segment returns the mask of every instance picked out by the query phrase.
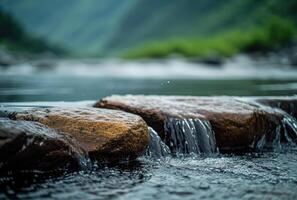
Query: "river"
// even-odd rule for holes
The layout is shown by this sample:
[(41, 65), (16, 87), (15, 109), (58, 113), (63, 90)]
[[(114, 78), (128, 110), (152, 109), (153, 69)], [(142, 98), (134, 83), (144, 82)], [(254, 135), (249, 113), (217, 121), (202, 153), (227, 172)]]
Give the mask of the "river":
[[(27, 199), (31, 198), (58, 199), (220, 199), (297, 199), (297, 147), (291, 146), (276, 149), (271, 152), (259, 152), (240, 155), (221, 154), (199, 155), (159, 158), (159, 159), (143, 156), (134, 163), (125, 163), (114, 166), (104, 167), (95, 165), (89, 169), (41, 179), (38, 174), (29, 179), (25, 179), (21, 176), (0, 178), (1, 190), (0, 198), (14, 198)], [(270, 63), (255, 62), (242, 56), (228, 62), (222, 66), (207, 66), (178, 59), (165, 61), (138, 61), (133, 62), (114, 60), (61, 60), (50, 63), (50, 67), (36, 67), (37, 63), (24, 63), (7, 68), (0, 68), (0, 101), (4, 105), (64, 105), (70, 102), (76, 104), (95, 101), (105, 96), (116, 94), (195, 95), (226, 95), (249, 96), (292, 95), (297, 94), (297, 69), (289, 66)]]

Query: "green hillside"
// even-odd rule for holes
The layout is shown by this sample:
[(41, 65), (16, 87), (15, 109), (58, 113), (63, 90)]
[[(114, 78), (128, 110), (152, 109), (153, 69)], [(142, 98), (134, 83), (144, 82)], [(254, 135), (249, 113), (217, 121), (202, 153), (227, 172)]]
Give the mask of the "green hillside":
[(223, 32), (213, 36), (207, 36), (179, 38), (152, 42), (145, 44), (131, 50), (128, 50), (121, 55), (125, 58), (133, 59), (138, 58), (163, 58), (175, 55), (204, 59), (232, 56), (236, 54), (246, 52), (244, 53), (264, 52), (276, 50), (286, 46), (294, 40), (296, 36), (296, 29), (292, 22), (278, 17), (271, 17), (269, 21), (263, 24), (252, 27), (244, 31), (242, 30), (236, 30)]
[(11, 51), (23, 52), (34, 53), (40, 53), (48, 51), (50, 51), (54, 53), (60, 54), (64, 51), (61, 50), (56, 47), (51, 46), (44, 41), (40, 39), (30, 36), (26, 33), (20, 25), (13, 17), (8, 14), (3, 12), (0, 9), (0, 47), (5, 48)]
[(219, 0), (146, 0), (70, 0), (53, 0), (49, 1), (43, 0), (1, 0), (0, 5), (4, 8), (15, 15), (18, 20), (33, 34), (47, 38), (51, 42), (61, 44), (74, 54), (81, 55), (97, 56), (104, 55), (119, 55), (126, 51), (152, 42), (155, 44), (160, 41), (184, 40), (190, 38), (218, 37), (220, 34), (232, 31), (243, 32), (262, 25), (273, 16), (277, 16), (283, 20), (287, 20), (297, 24), (297, 0), (291, 0), (284, 1), (278, 0), (227, 0), (223, 1)]
[(268, 22), (272, 16), (278, 16), (283, 19), (292, 21), (297, 25), (297, 13), (296, 15), (297, 5), (296, 0), (289, 0), (285, 2), (278, 0), (227, 0), (223, 1), (217, 0), (203, 0), (197, 1), (193, 0), (175, 1), (172, 4), (170, 0), (157, 1), (145, 0), (140, 2), (127, 14), (126, 18), (122, 19), (121, 25), (115, 33), (121, 32), (121, 35), (115, 34), (106, 48), (115, 49), (121, 49), (145, 43), (159, 41), (168, 41), (172, 39), (181, 38), (203, 37), (216, 36), (223, 32), (227, 32), (231, 30), (244, 31), (248, 30), (255, 26), (260, 26)]
[(99, 55), (104, 44), (108, 39), (121, 17), (132, 4), (133, 0), (124, 1), (120, 0), (55, 0), (25, 0), (27, 1), (19, 0), (2, 0), (0, 3), (5, 9), (13, 14), (30, 32), (42, 37), (47, 38), (50, 42), (57, 43), (62, 45), (71, 52), (75, 54), (92, 55)]

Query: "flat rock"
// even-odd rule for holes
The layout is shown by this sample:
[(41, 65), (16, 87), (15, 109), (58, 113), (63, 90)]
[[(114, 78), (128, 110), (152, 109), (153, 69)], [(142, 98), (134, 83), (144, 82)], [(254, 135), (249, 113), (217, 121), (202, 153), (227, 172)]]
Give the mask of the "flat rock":
[(73, 137), (77, 142), (89, 155), (93, 159), (99, 160), (103, 159), (112, 160), (110, 161), (121, 159), (133, 159), (143, 152), (144, 152), (148, 144), (148, 127), (141, 117), (139, 116), (121, 111), (83, 107), (72, 108), (70, 107), (52, 107), (50, 108), (37, 108), (15, 113), (10, 115), (10, 119), (18, 120), (35, 121), (47, 126), (48, 127)]
[(279, 109), (283, 110), (294, 117), (297, 118), (297, 96), (290, 96), (286, 97), (250, 97), (249, 99), (259, 103), (265, 105), (275, 108), (279, 108)]
[[(139, 96), (127, 95), (125, 96), (115, 96), (107, 97), (98, 102), (93, 106), (97, 107), (123, 110), (140, 115), (147, 123), (157, 131), (162, 139), (170, 132), (174, 129), (168, 129), (168, 123), (174, 119), (197, 119), (209, 121), (214, 132), (217, 145), (220, 151), (230, 152), (251, 150), (260, 145), (261, 139), (265, 136), (271, 146), (283, 132), (289, 130), (285, 130), (284, 118), (288, 117), (285, 111), (293, 113), (296, 112), (296, 108), (287, 110), (287, 103), (292, 101), (292, 99), (285, 100), (277, 97), (278, 102), (282, 102), (282, 106), (273, 106), (275, 102), (272, 98), (251, 98), (229, 97), (203, 97), (181, 96)], [(282, 136), (278, 141), (285, 140)], [(285, 110), (275, 109), (273, 107), (278, 108), (282, 108)], [(296, 101), (297, 98), (292, 98)]]
[(83, 150), (73, 142), (71, 138), (59, 134), (55, 131), (39, 123), (24, 121), (16, 121), (8, 119), (0, 118), (0, 172), (8, 172), (33, 170), (48, 171), (54, 171), (68, 169), (76, 169), (80, 167), (81, 163), (85, 159)]

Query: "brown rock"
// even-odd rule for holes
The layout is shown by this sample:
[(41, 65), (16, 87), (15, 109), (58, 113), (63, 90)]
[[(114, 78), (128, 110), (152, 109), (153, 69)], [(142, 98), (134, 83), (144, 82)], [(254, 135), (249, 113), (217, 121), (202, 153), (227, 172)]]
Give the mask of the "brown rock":
[(278, 108), (285, 111), (286, 112), (296, 118), (297, 118), (297, 96), (293, 96), (289, 97), (255, 97), (249, 98), (257, 102), (274, 108)]
[(200, 119), (209, 121), (215, 134), (215, 138), (220, 151), (237, 151), (248, 150), (257, 146), (257, 144), (263, 136), (272, 140), (282, 132), (283, 122), (285, 115), (283, 111), (259, 104), (260, 100), (256, 101), (251, 98), (227, 97), (201, 97), (179, 96), (136, 96), (129, 95), (125, 96), (113, 96), (105, 98), (95, 104), (95, 107), (118, 109), (137, 114), (143, 117), (144, 120), (160, 134), (161, 138), (165, 139), (166, 125), (171, 118), (186, 119)]
[(55, 171), (67, 169), (76, 169), (80, 167), (80, 163), (85, 159), (83, 151), (73, 142), (71, 138), (59, 134), (53, 130), (48, 128), (41, 124), (35, 122), (19, 121), (15, 121), (8, 119), (0, 118), (0, 172), (36, 170), (43, 171)]
[(24, 111), (13, 115), (12, 119), (35, 121), (61, 132), (71, 135), (88, 154), (93, 159), (105, 159), (109, 160), (126, 159), (132, 159), (144, 152), (148, 144), (148, 129), (146, 124), (141, 117), (126, 112), (104, 109), (100, 109), (83, 107), (79, 108), (61, 107), (53, 107), (51, 108), (41, 108)]

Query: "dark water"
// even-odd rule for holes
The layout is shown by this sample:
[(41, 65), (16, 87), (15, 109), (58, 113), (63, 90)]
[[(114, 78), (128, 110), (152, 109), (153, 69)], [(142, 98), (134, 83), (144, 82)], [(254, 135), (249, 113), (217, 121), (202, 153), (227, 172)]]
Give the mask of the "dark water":
[[(234, 155), (215, 153), (205, 155), (181, 156), (177, 158), (169, 157), (157, 159), (153, 157), (140, 157), (137, 162), (110, 167), (94, 167), (90, 169), (52, 177), (42, 178), (37, 174), (27, 179), (22, 175), (0, 177), (0, 198), (39, 199), (178, 199), (297, 199), (297, 147), (288, 147), (270, 152), (266, 152), (241, 155)], [(266, 66), (259, 69), (256, 65), (245, 60), (239, 65), (231, 62), (222, 68), (211, 68), (203, 66), (176, 62), (147, 64), (143, 63), (85, 63), (69, 62), (63, 63), (50, 70), (35, 69), (30, 66), (16, 66), (9, 69), (2, 69), (0, 76), (0, 102), (10, 103), (15, 102), (28, 102), (39, 105), (59, 105), (64, 103), (55, 101), (71, 101), (96, 100), (112, 94), (146, 94), (179, 95), (236, 95), (240, 96), (263, 95), (292, 95), (297, 94), (297, 70), (276, 67), (270, 68)], [(169, 155), (165, 150), (162, 155)]]
[[(239, 156), (223, 155), (212, 157), (181, 158), (175, 159), (174, 158), (156, 161), (145, 158), (140, 158), (139, 163), (130, 166), (108, 167), (101, 169), (76, 172), (30, 184), (18, 185), (17, 194), (14, 190), (13, 186), (6, 186), (6, 197), (16, 197), (22, 199), (27, 198), (66, 199), (297, 199), (297, 169), (296, 165), (297, 161), (296, 150), (291, 150), (284, 153), (274, 153), (252, 154)], [(5, 197), (3, 193), (1, 197)]]

